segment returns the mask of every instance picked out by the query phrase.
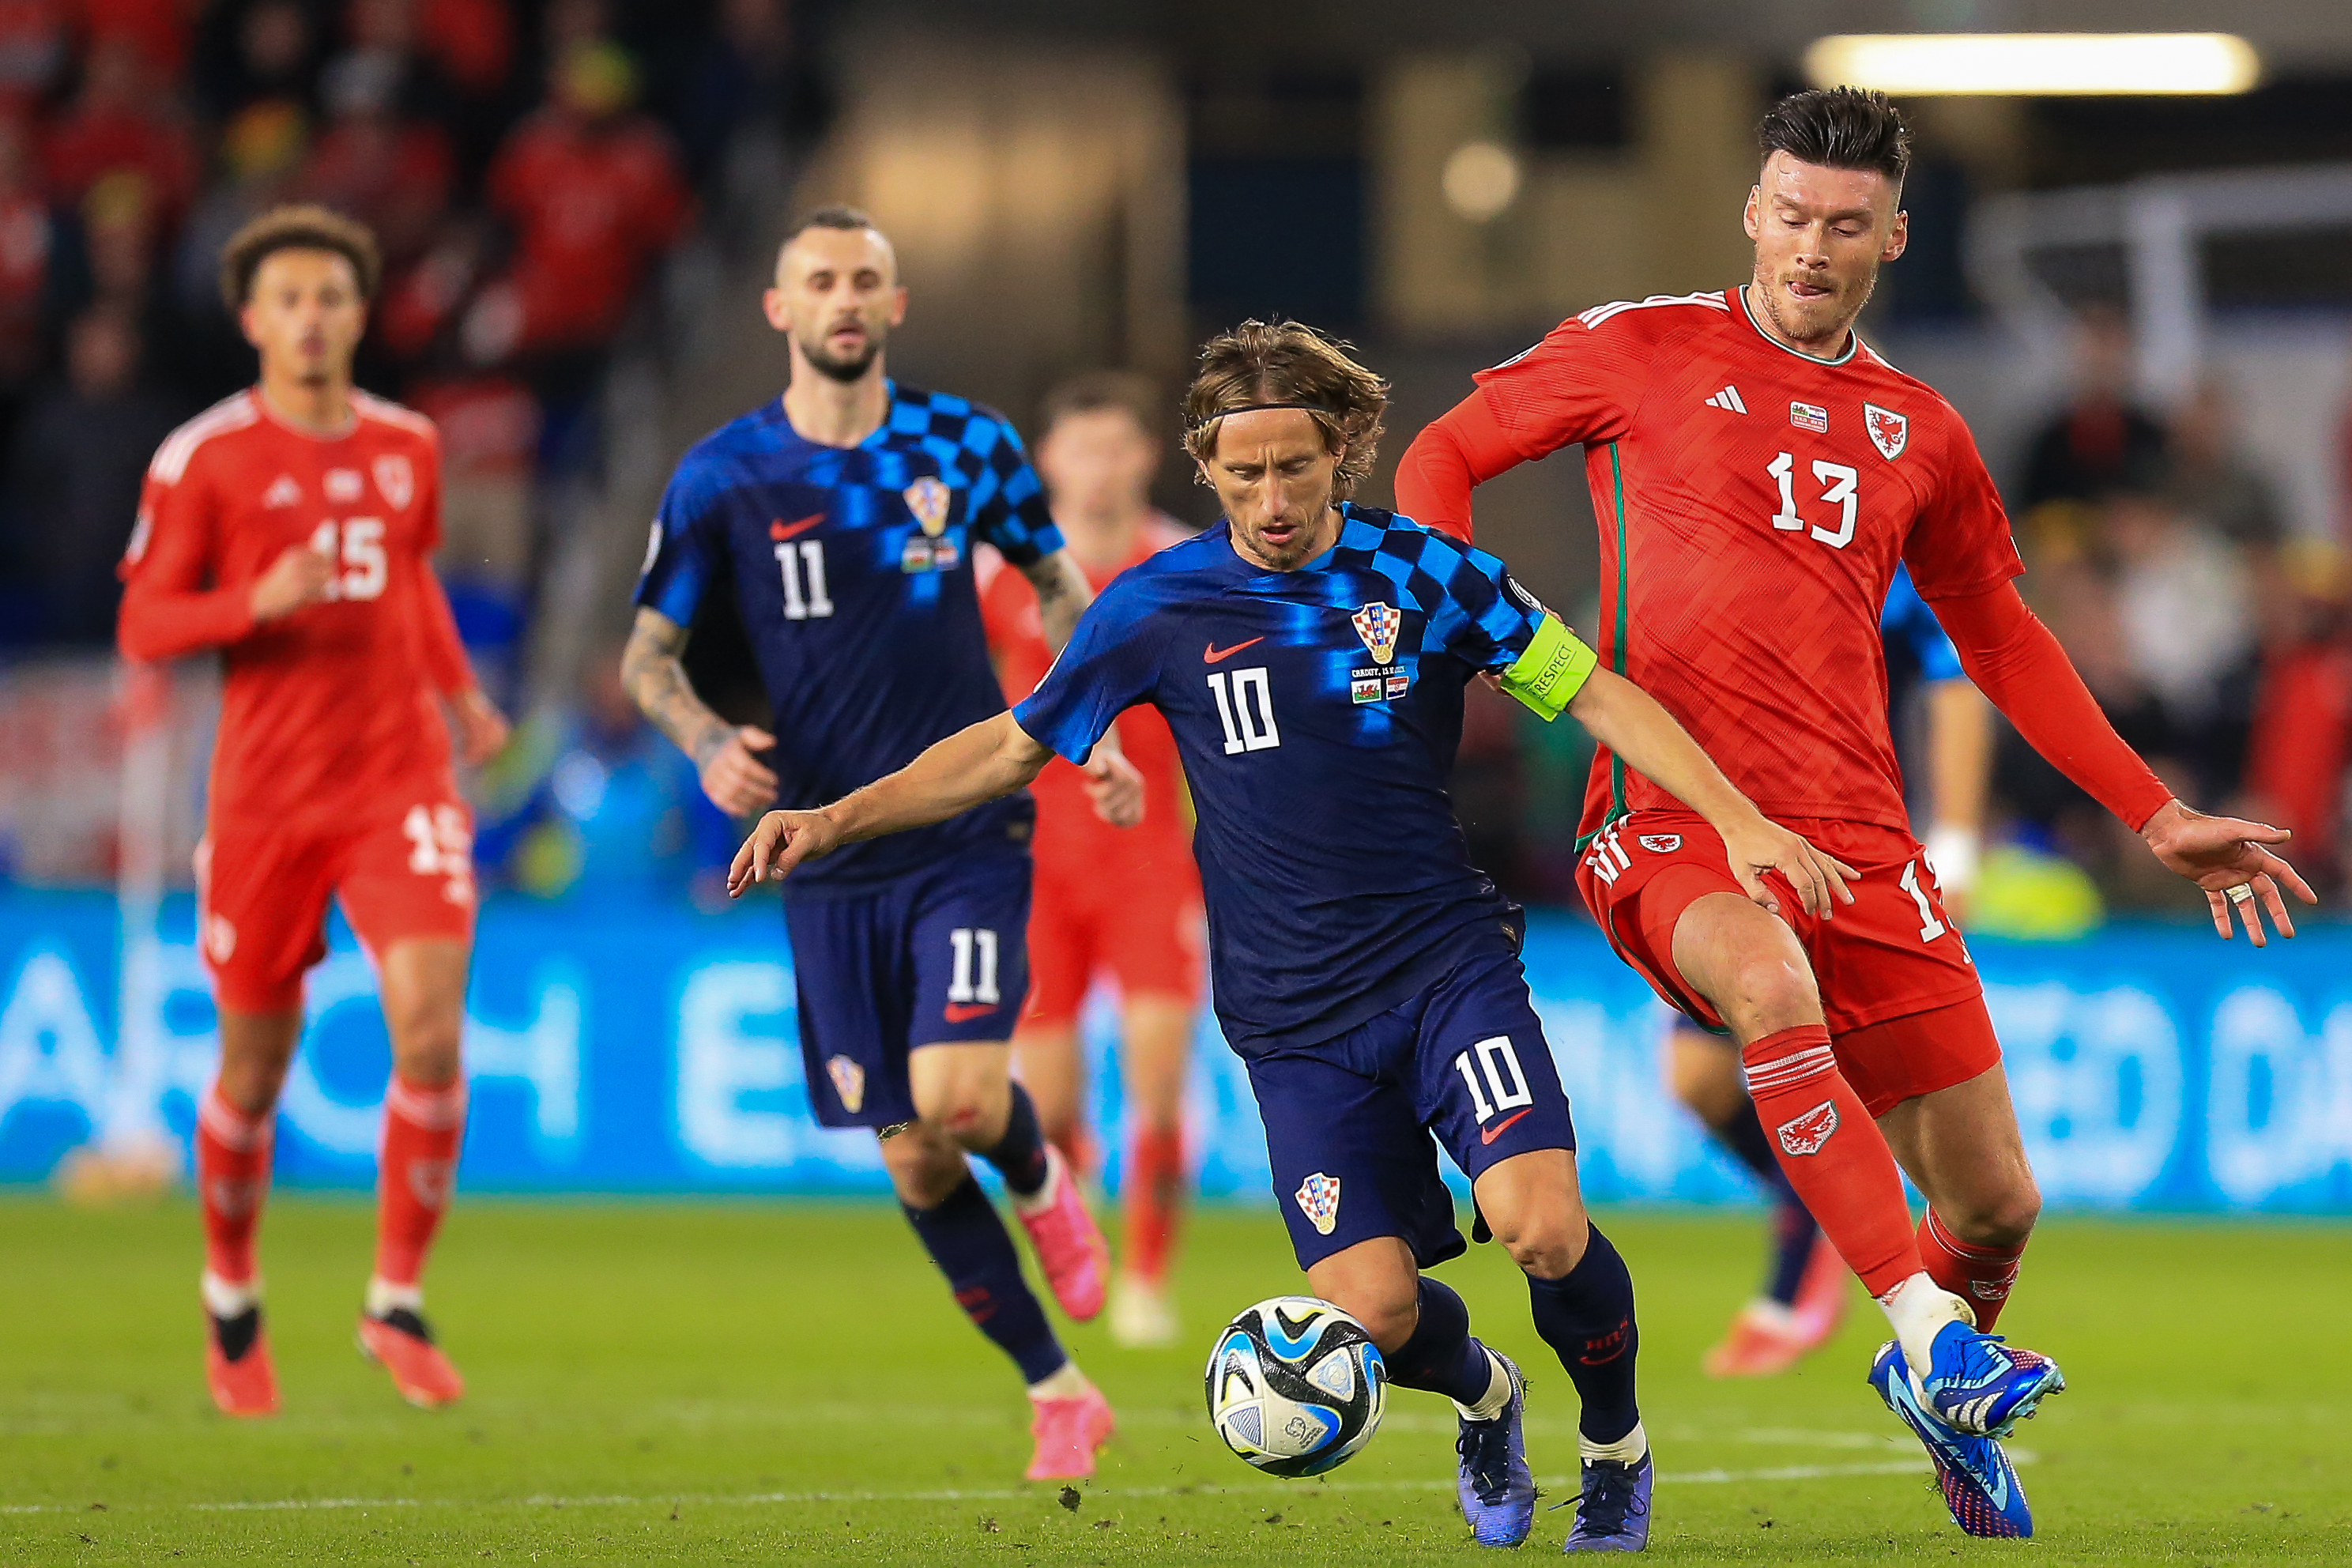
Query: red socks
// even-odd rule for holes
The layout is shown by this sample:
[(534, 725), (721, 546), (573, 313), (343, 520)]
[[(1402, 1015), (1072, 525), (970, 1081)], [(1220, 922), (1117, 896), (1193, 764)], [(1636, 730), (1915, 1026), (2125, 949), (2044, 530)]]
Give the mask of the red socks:
[(1131, 1275), (1155, 1283), (1164, 1278), (1184, 1194), (1185, 1182), (1183, 1138), (1181, 1130), (1140, 1129), (1133, 1135), (1124, 1180), (1125, 1238), (1124, 1268)]
[(378, 1237), (374, 1272), (379, 1280), (398, 1288), (416, 1285), (426, 1249), (450, 1199), (466, 1107), (466, 1089), (462, 1079), (440, 1089), (423, 1089), (404, 1082), (395, 1073), (387, 1089), (380, 1159)]
[(199, 1105), (194, 1142), (196, 1182), (206, 1242), (206, 1271), (227, 1285), (248, 1285), (254, 1278), (254, 1237), (268, 1187), (272, 1154), (274, 1110), (252, 1117), (233, 1108), (221, 1095), (216, 1082), (208, 1088)]
[(1929, 1276), (1937, 1286), (1969, 1301), (1979, 1331), (1990, 1331), (2001, 1312), (2019, 1271), (2024, 1245), (2005, 1248), (1979, 1247), (1958, 1240), (1930, 1208), (1918, 1224), (1916, 1241)]
[(1839, 1071), (1825, 1026), (1814, 1025), (1783, 1030), (1749, 1043), (1741, 1050), (1748, 1087), (1781, 1169), (1832, 1244), (1876, 1298), (1924, 1268), (1896, 1163), (1864, 1104)]

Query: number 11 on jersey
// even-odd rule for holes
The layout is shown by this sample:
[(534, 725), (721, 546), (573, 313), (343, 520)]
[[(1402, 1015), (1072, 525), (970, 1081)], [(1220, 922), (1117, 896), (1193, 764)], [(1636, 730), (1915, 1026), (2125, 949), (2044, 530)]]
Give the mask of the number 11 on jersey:
[(832, 616), (835, 610), (828, 594), (823, 542), (815, 539), (792, 542), (777, 542), (773, 551), (780, 566), (785, 619), (794, 621)]

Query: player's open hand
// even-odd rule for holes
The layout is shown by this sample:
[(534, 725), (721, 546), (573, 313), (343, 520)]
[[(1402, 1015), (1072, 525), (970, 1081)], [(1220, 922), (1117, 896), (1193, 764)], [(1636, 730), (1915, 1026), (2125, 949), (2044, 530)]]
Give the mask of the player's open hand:
[(766, 812), (732, 859), (727, 881), (730, 898), (739, 898), (755, 882), (782, 879), (799, 863), (828, 853), (840, 843), (840, 828), (822, 811), (776, 811)]
[(1110, 826), (1121, 828), (1131, 827), (1140, 821), (1143, 813), (1144, 785), (1140, 773), (1116, 749), (1098, 746), (1082, 767), (1090, 800), (1098, 816)]
[(2197, 884), (2204, 891), (2217, 932), (2225, 941), (2232, 936), (2231, 912), (2233, 907), (2253, 946), (2266, 945), (2263, 914), (2283, 937), (2292, 938), (2295, 932), (2280, 888), (2291, 889), (2304, 902), (2316, 904), (2316, 895), (2290, 864), (2265, 847), (2288, 842), (2290, 830), (2241, 819), (2208, 816), (2188, 808), (2176, 799), (2160, 808), (2142, 829), (2142, 837), (2164, 866)]
[(1844, 882), (1860, 875), (1852, 868), (1815, 847), (1801, 836), (1756, 814), (1750, 822), (1723, 834), (1730, 868), (1751, 900), (1774, 914), (1784, 914), (1780, 898), (1763, 879), (1764, 872), (1778, 869), (1795, 891), (1805, 913), (1829, 918), (1837, 901), (1852, 905), (1856, 900)]
[(273, 620), (329, 598), (337, 571), (332, 556), (304, 542), (287, 546), (254, 583), (249, 596), (250, 612), (256, 623)]
[(774, 773), (757, 759), (755, 752), (769, 751), (776, 744), (774, 737), (754, 726), (740, 726), (726, 733), (722, 742), (699, 760), (699, 778), (705, 793), (714, 805), (732, 817), (744, 817), (761, 810), (773, 802), (779, 783)]
[(458, 727), (461, 756), (467, 766), (479, 766), (502, 752), (511, 732), (509, 721), (493, 702), (477, 688), (459, 696), (453, 705)]

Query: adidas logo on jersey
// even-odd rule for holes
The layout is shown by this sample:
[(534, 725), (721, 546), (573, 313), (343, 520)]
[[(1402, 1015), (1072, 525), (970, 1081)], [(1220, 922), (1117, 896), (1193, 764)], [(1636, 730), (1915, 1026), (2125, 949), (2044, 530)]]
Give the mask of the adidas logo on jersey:
[(302, 493), (299, 484), (289, 475), (281, 473), (265, 493), (262, 502), (264, 509), (278, 509), (299, 505), (302, 500)]
[(1745, 416), (1748, 411), (1736, 386), (1728, 384), (1720, 391), (1705, 400), (1706, 405)]

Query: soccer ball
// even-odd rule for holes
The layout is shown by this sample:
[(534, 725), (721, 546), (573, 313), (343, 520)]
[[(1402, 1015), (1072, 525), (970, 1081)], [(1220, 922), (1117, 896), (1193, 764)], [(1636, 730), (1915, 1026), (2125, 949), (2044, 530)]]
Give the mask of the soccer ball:
[(1382, 1415), (1388, 1376), (1383, 1358), (1361, 1323), (1330, 1302), (1292, 1295), (1261, 1301), (1242, 1310), (1220, 1334), (1206, 1371), (1205, 1388), (1209, 1415), (1218, 1435), (1235, 1454), (1260, 1470), (1287, 1478), (1314, 1476), (1334, 1468), (1354, 1456), (1371, 1437)]

